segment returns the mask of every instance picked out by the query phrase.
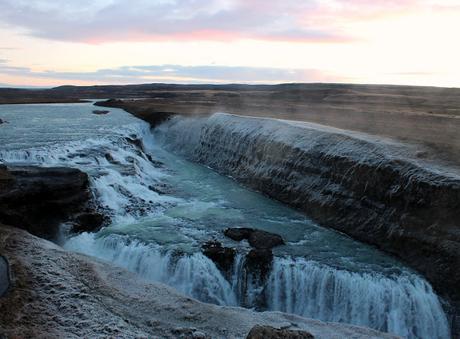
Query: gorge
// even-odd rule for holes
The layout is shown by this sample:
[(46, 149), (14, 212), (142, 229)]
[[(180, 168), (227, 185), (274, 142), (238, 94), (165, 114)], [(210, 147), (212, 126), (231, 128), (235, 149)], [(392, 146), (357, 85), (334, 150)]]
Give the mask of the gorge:
[[(412, 149), (396, 142), (311, 124), (219, 114), (198, 118), (171, 117), (151, 131), (149, 125), (113, 107), (107, 115), (94, 116), (91, 104), (68, 104), (60, 106), (8, 106), (9, 133), (0, 135), (9, 145), (0, 151), (0, 159), (7, 164), (74, 167), (86, 172), (99, 211), (112, 219), (108, 225), (95, 233), (72, 233), (70, 224), (63, 224), (55, 240), (66, 249), (91, 255), (128, 269), (147, 281), (163, 282), (190, 296), (213, 304), (282, 311), (325, 321), (350, 323), (412, 338), (445, 338), (450, 336), (449, 321), (445, 313), (454, 314), (456, 273), (458, 251), (455, 229), (458, 218), (458, 177), (428, 164), (418, 165)], [(245, 268), (246, 255), (251, 249), (246, 242), (238, 243), (224, 236), (223, 231), (229, 227), (251, 227), (280, 234), (287, 243), (273, 249), (274, 258), (267, 277), (262, 279)], [(229, 272), (223, 272), (208, 258), (201, 253), (201, 245), (214, 239), (237, 251), (234, 262)], [(320, 226), (318, 222), (393, 253), (425, 275), (445, 301), (438, 297), (428, 281), (396, 259), (340, 233)], [(36, 117), (31, 133), (13, 141), (12, 135), (29, 122), (24, 119), (28, 110)], [(237, 184), (234, 180), (303, 211), (299, 212)], [(59, 139), (74, 124), (71, 140)], [(428, 228), (436, 220), (444, 223), (442, 228)], [(418, 207), (426, 208), (426, 213), (420, 216)], [(60, 119), (72, 115), (72, 122)], [(421, 262), (426, 264), (427, 271), (422, 271)], [(208, 166), (224, 176), (200, 165)]]

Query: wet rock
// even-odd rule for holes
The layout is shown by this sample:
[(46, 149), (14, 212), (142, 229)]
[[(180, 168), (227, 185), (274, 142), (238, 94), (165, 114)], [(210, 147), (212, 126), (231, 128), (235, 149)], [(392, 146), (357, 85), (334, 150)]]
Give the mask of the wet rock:
[(153, 185), (149, 185), (148, 188), (150, 190), (157, 193), (157, 194), (161, 195), (165, 194), (170, 193), (170, 189), (164, 184), (156, 184), (155, 186)]
[(79, 170), (70, 168), (44, 168), (32, 166), (21, 167), (3, 166), (0, 169), (0, 222), (25, 229), (35, 235), (47, 238), (53, 238), (56, 234), (60, 223), (70, 220), (72, 216), (86, 210), (92, 199), (89, 189), (87, 175)]
[(226, 236), (236, 241), (240, 241), (244, 239), (247, 239), (250, 245), (255, 248), (260, 249), (270, 249), (277, 246), (283, 245), (284, 241), (280, 235), (260, 230), (249, 228), (229, 228), (224, 231), (224, 233)]
[(85, 212), (87, 213), (82, 213), (78, 215), (75, 219), (76, 223), (72, 229), (75, 232), (93, 232), (99, 229), (103, 225), (106, 220), (105, 216), (97, 212)]
[(269, 249), (253, 249), (246, 255), (245, 264), (245, 270), (258, 277), (263, 281), (267, 277), (271, 270), (273, 259), (273, 252)]
[(144, 151), (144, 147), (141, 139), (127, 137), (125, 138), (127, 142), (133, 145), (142, 151)]
[(256, 325), (251, 330), (245, 339), (314, 339), (314, 336), (308, 332), (304, 331), (297, 330), (279, 329), (273, 327)]
[(105, 153), (104, 156), (107, 161), (112, 164), (117, 165), (121, 165), (121, 163), (113, 158), (113, 156), (109, 153)]
[(153, 159), (153, 158), (150, 154), (146, 153), (145, 156), (153, 165), (154, 167), (159, 168), (164, 167), (164, 163), (158, 160)]
[(224, 235), (231, 239), (236, 241), (240, 241), (244, 239), (248, 239), (250, 235), (254, 230), (255, 229), (247, 228), (226, 228), (228, 229), (224, 230)]
[(284, 244), (282, 237), (276, 234), (271, 233), (264, 231), (256, 230), (250, 234), (248, 241), (251, 246), (258, 249), (270, 249), (274, 247), (279, 246)]
[(225, 273), (230, 272), (233, 266), (236, 253), (235, 249), (231, 248), (223, 247), (221, 243), (217, 241), (209, 241), (202, 246), (202, 250), (203, 254), (213, 261), (219, 269)]
[(105, 110), (93, 110), (92, 113), (96, 115), (104, 115), (109, 113), (111, 111)]
[(0, 125), (4, 123), (4, 122), (0, 117)]

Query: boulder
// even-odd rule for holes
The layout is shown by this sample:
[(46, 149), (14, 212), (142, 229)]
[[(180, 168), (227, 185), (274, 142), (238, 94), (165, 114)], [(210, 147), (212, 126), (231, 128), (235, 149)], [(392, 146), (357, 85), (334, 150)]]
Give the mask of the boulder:
[(203, 254), (213, 261), (220, 270), (226, 274), (230, 273), (233, 266), (236, 253), (235, 249), (231, 248), (223, 247), (221, 243), (217, 241), (210, 241), (205, 243), (202, 247)]
[(270, 326), (266, 326), (256, 325), (250, 331), (246, 338), (247, 339), (314, 339), (314, 336), (308, 332), (298, 330), (278, 329)]
[(144, 152), (144, 148), (142, 140), (135, 138), (125, 137), (127, 138), (125, 138), (127, 142), (133, 145), (143, 152)]
[(44, 168), (32, 166), (1, 166), (0, 171), (0, 222), (25, 229), (35, 235), (49, 239), (54, 237), (57, 233), (59, 224), (70, 220), (75, 215), (87, 210), (93, 200), (89, 190), (89, 184), (87, 175), (78, 169), (66, 168)]
[(244, 239), (248, 239), (250, 235), (254, 230), (255, 229), (247, 228), (229, 228), (225, 230), (224, 231), (224, 235), (231, 239), (236, 241), (240, 241)]
[(240, 241), (244, 239), (247, 239), (250, 245), (255, 248), (260, 249), (270, 249), (274, 247), (279, 246), (284, 244), (284, 240), (280, 235), (261, 230), (249, 228), (229, 228), (224, 231), (224, 233), (226, 236), (236, 241)]
[(279, 246), (285, 244), (281, 236), (277, 234), (270, 233), (265, 231), (258, 230), (254, 230), (250, 235), (248, 241), (251, 246), (258, 249), (270, 249), (274, 247)]
[(93, 110), (92, 113), (98, 115), (104, 115), (109, 113), (111, 111), (105, 110)]

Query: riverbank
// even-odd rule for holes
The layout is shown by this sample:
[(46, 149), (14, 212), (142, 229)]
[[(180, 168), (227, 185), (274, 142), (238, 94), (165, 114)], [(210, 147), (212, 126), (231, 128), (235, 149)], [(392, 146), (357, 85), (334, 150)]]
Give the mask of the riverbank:
[(0, 252), (8, 258), (13, 275), (12, 287), (5, 297), (0, 298), (0, 335), (11, 337), (79, 338), (84, 337), (98, 338), (107, 337), (131, 338), (136, 337), (185, 338), (245, 338), (254, 325), (267, 325), (279, 328), (308, 331), (316, 338), (396, 338), (390, 335), (359, 327), (340, 324), (322, 322), (276, 312), (267, 312), (259, 313), (240, 308), (224, 307), (201, 303), (195, 300), (181, 295), (165, 285), (144, 282), (133, 274), (98, 260), (66, 251), (51, 242), (35, 237), (24, 231), (16, 228), (0, 225)]

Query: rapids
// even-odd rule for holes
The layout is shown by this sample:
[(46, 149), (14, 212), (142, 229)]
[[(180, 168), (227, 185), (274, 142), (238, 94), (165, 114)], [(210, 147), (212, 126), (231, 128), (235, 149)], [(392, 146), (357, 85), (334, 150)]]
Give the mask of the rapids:
[[(143, 279), (162, 282), (202, 301), (222, 305), (241, 306), (263, 310), (276, 310), (327, 321), (342, 322), (365, 326), (411, 338), (449, 338), (449, 326), (439, 298), (425, 279), (396, 260), (371, 247), (356, 241), (338, 232), (320, 227), (305, 215), (241, 186), (230, 178), (219, 175), (209, 168), (189, 162), (182, 155), (173, 153), (166, 137), (151, 132), (147, 124), (118, 109), (111, 109), (109, 114), (102, 116), (91, 115), (92, 106), (88, 104), (0, 106), (0, 116), (11, 123), (0, 128), (0, 162), (76, 167), (90, 174), (93, 193), (101, 209), (112, 217), (112, 224), (96, 233), (68, 234), (63, 224), (60, 242), (65, 248), (98, 257), (137, 273)], [(274, 249), (275, 258), (267, 282), (261, 282), (244, 269), (244, 254), (250, 250), (248, 243), (236, 243), (222, 236), (222, 229), (238, 226), (255, 227), (280, 234), (287, 241), (286, 245)], [(237, 248), (239, 252), (230, 275), (223, 274), (214, 263), (200, 252), (201, 244), (215, 238), (225, 245)], [(189, 138), (179, 141), (181, 145), (193, 144), (197, 136), (193, 133), (185, 133), (174, 138)]]

